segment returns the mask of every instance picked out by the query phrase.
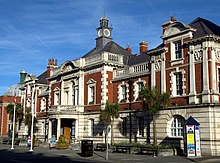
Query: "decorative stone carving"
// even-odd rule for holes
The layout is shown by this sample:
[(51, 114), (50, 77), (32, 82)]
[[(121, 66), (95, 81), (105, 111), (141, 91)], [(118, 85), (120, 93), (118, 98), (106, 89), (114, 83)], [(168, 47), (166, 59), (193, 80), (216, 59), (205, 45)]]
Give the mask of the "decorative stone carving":
[(220, 49), (215, 49), (214, 51), (215, 55), (215, 59), (218, 61), (220, 61)]
[(155, 63), (155, 70), (160, 70), (161, 68), (161, 62), (158, 60), (156, 60)]
[(202, 51), (200, 50), (196, 50), (198, 51), (193, 51), (194, 55), (195, 62), (196, 61), (202, 61)]

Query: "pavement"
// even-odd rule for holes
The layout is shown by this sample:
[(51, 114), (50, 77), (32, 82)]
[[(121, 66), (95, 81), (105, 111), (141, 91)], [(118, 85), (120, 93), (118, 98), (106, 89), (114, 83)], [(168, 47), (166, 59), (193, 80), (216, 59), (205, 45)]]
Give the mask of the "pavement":
[(11, 162), (16, 163), (14, 162), (27, 163), (52, 162), (60, 162), (64, 163), (64, 162), (87, 163), (102, 163), (106, 162), (107, 163), (144, 163), (148, 162), (153, 163), (161, 163), (159, 162), (168, 163), (188, 163), (192, 162), (205, 163), (220, 163), (220, 157), (216, 157), (206, 156), (199, 158), (189, 158), (182, 156), (167, 156), (165, 157), (161, 156), (155, 157), (148, 155), (127, 154), (121, 153), (115, 153), (109, 152), (108, 156), (108, 160), (106, 160), (106, 152), (98, 151), (93, 151), (93, 156), (87, 157), (82, 157), (80, 149), (63, 149), (65, 150), (51, 149), (51, 150), (47, 147), (35, 147), (31, 153), (30, 148), (23, 146), (17, 146), (13, 149), (11, 149), (11, 145), (0, 144), (0, 152), (1, 162)]

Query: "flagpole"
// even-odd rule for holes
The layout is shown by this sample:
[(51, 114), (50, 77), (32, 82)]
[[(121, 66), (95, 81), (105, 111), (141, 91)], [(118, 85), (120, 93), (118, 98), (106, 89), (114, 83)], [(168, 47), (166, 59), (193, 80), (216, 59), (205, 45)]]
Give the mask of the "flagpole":
[(33, 151), (33, 145), (34, 141), (33, 143), (33, 137), (34, 123), (34, 115), (35, 101), (35, 83), (34, 85), (33, 98), (33, 102), (32, 109), (31, 113), (32, 113), (31, 128), (31, 142), (30, 151)]
[(14, 100), (14, 104), (13, 117), (13, 125), (12, 138), (12, 145), (11, 149), (14, 149), (14, 144), (15, 130), (15, 117), (16, 103), (16, 96), (15, 94)]

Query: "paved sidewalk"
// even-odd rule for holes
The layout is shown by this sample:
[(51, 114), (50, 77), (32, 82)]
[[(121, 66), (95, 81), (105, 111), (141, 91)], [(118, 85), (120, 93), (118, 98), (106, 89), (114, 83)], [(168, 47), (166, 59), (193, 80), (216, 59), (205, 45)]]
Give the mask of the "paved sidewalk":
[[(62, 163), (66, 162), (89, 163), (102, 163), (106, 162), (113, 163), (147, 163), (145, 162), (154, 163), (161, 163), (159, 162), (168, 163), (180, 163), (197, 162), (204, 163), (208, 162), (212, 163), (217, 162), (215, 163), (220, 162), (220, 157), (212, 157), (192, 158), (188, 158), (180, 156), (162, 157), (155, 157), (147, 155), (126, 154), (122, 153), (115, 153), (109, 152), (109, 159), (105, 161), (105, 152), (94, 151), (93, 156), (89, 157), (82, 157), (81, 155), (81, 151), (79, 150), (73, 150), (69, 149), (61, 150), (54, 149), (50, 150), (49, 149), (48, 147), (35, 147), (31, 153), (29, 150), (30, 149), (25, 146), (20, 146), (14, 147), (16, 148), (12, 150), (10, 145), (4, 145), (0, 144), (0, 157), (6, 159), (3, 161), (14, 162), (49, 162), (62, 162)], [(12, 158), (13, 156), (13, 160), (11, 160)]]

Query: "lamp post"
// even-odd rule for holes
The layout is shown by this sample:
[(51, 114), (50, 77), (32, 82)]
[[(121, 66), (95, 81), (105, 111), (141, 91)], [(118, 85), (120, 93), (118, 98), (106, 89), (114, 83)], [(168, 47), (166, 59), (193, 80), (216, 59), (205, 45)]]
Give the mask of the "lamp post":
[(13, 125), (12, 138), (12, 145), (11, 149), (14, 149), (14, 144), (15, 130), (15, 121), (16, 117), (15, 113), (16, 107), (16, 96), (15, 94), (14, 100), (14, 104), (13, 117)]
[(35, 85), (34, 83), (33, 97), (32, 112), (31, 110), (32, 115), (31, 126), (31, 142), (30, 151), (33, 151), (33, 134), (34, 130), (33, 132), (34, 128), (34, 117), (35, 103)]
[(131, 92), (132, 88), (132, 84), (133, 82), (130, 78), (128, 82), (129, 86), (129, 111), (130, 109), (129, 113), (129, 117), (130, 121), (129, 125), (130, 127), (129, 126), (130, 130), (129, 141), (131, 144), (132, 140), (132, 120), (131, 116), (132, 106), (131, 101), (132, 103), (132, 90)]

